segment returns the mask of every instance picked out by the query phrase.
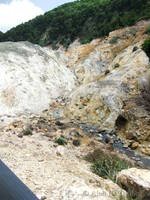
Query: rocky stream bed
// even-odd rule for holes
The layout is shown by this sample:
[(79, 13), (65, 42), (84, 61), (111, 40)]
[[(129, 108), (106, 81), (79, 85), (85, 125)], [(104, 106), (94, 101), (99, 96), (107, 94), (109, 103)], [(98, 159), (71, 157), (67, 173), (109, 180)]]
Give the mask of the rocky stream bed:
[[(150, 200), (150, 171), (145, 169), (150, 169), (150, 111), (149, 107), (150, 101), (150, 64), (149, 59), (142, 49), (142, 43), (148, 36), (145, 31), (146, 27), (150, 25), (150, 21), (142, 21), (133, 26), (111, 32), (107, 37), (94, 40), (87, 44), (82, 44), (77, 40), (70, 45), (67, 50), (60, 46), (57, 50), (53, 50), (50, 46), (44, 48), (27, 42), (4, 42), (0, 43), (0, 150), (0, 157), (27, 185), (35, 194), (40, 195), (40, 199), (57, 200), (92, 200), (96, 200), (97, 198), (104, 200), (120, 200), (120, 193), (126, 200), (128, 189), (133, 189), (137, 197), (142, 190), (142, 200)], [(93, 152), (96, 148), (118, 155), (131, 161), (138, 168), (123, 170), (118, 176), (123, 188), (109, 180), (98, 176), (92, 172), (90, 163), (83, 159), (88, 153)], [(59, 145), (56, 141), (61, 137), (65, 146)], [(114, 45), (110, 42), (114, 37), (118, 38)], [(83, 198), (83, 193), (88, 195)]]

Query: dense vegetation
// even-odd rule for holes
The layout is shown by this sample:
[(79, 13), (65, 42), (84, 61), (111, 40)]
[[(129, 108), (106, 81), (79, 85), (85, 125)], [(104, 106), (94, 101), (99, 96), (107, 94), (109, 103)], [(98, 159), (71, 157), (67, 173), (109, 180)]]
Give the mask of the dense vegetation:
[(145, 40), (142, 46), (142, 48), (150, 59), (150, 38), (149, 38)]
[[(144, 41), (144, 42), (142, 46), (142, 48), (150, 59), (150, 37), (148, 38)], [(149, 35), (150, 35), (150, 27), (149, 25), (146, 29), (145, 33)]]
[(0, 30), (0, 38), (4, 37), (3, 36), (3, 34)]
[(39, 16), (32, 20), (26, 23), (20, 25), (12, 29), (6, 33), (4, 35), (0, 34), (0, 41), (18, 41), (27, 40), (33, 43), (37, 43), (41, 45), (46, 45), (51, 44), (55, 47), (57, 43), (60, 43), (67, 47), (71, 42), (77, 38), (80, 38), (81, 43), (85, 43), (95, 38), (107, 35), (111, 31), (125, 26), (132, 25), (139, 20), (144, 19), (150, 18), (150, 0), (79, 0), (74, 2), (63, 5), (53, 10), (48, 12), (41, 16)]

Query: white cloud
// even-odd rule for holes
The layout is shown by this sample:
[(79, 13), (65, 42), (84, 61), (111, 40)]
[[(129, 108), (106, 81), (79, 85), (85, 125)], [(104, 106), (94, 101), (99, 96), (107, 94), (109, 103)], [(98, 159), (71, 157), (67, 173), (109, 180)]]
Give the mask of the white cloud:
[(31, 19), (32, 19), (38, 15), (43, 14), (43, 10), (35, 5), (29, 0), (13, 0), (9, 3), (5, 4), (0, 4), (0, 30), (4, 32), (5, 32), (11, 28), (19, 24), (27, 21)]

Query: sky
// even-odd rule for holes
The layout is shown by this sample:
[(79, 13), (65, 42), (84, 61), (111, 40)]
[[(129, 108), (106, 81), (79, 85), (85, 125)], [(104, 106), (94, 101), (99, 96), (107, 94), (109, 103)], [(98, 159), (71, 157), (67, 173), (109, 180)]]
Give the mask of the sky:
[(11, 28), (16, 26), (19, 24), (23, 23), (32, 19), (39, 15), (44, 14), (44, 12), (48, 11), (60, 5), (68, 2), (72, 2), (74, 0), (0, 0), (0, 31), (5, 32)]

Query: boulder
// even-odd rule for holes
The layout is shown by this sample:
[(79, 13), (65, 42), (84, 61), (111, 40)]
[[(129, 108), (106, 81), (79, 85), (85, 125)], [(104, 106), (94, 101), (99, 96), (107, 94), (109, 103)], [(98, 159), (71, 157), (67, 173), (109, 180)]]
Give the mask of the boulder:
[(138, 148), (139, 144), (138, 142), (132, 142), (131, 145), (131, 149), (135, 150), (136, 149)]
[(0, 114), (1, 116), (5, 115), (14, 116), (29, 114), (31, 113), (36, 114), (40, 114), (44, 110), (48, 108), (53, 99), (65, 94), (68, 91), (73, 90), (75, 82), (75, 77), (71, 71), (67, 68), (63, 62), (59, 61), (56, 54), (51, 50), (46, 49), (28, 42), (19, 42), (15, 43), (11, 42), (2, 42), (0, 45), (0, 75), (1, 79), (0, 84)]
[[(125, 102), (138, 92), (137, 85), (142, 73), (143, 74), (150, 69), (148, 68), (149, 60), (145, 53), (139, 48), (136, 52), (132, 52), (134, 45), (132, 45), (122, 51), (118, 54), (110, 64), (111, 68), (111, 73), (106, 76), (102, 76), (106, 70), (109, 70), (106, 64), (104, 68), (104, 72), (101, 68), (101, 63), (97, 64), (102, 71), (103, 72), (94, 72), (100, 76), (96, 78), (92, 73), (90, 69), (93, 68), (93, 54), (88, 55), (82, 62), (83, 66), (82, 69), (90, 74), (91, 81), (88, 79), (88, 75), (84, 72), (80, 73), (82, 78), (86, 77), (87, 79), (82, 82), (82, 84), (70, 93), (69, 99), (70, 101), (66, 106), (65, 113), (64, 111), (66, 117), (72, 118), (81, 122), (86, 122), (92, 124), (100, 124), (101, 128), (111, 130), (115, 128), (117, 118), (123, 113), (128, 111), (124, 110)], [(76, 70), (81, 67), (79, 63), (75, 65)], [(121, 66), (115, 69), (113, 67), (117, 63)], [(103, 57), (103, 62), (106, 59)], [(134, 112), (136, 117), (137, 113)], [(139, 46), (138, 42), (136, 46)], [(88, 59), (88, 64), (86, 63)], [(127, 123), (129, 122), (125, 119)]]
[(138, 197), (143, 200), (149, 200), (150, 198), (150, 170), (143, 169), (131, 168), (129, 169), (123, 170), (118, 174), (117, 179), (118, 183), (122, 186), (122, 188), (126, 189), (133, 197)]

